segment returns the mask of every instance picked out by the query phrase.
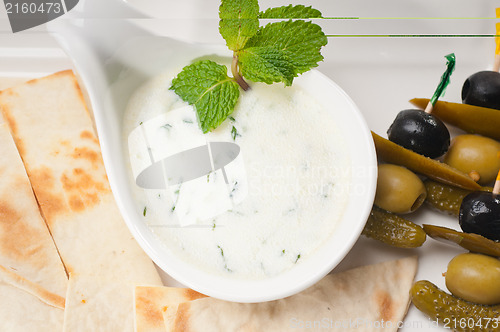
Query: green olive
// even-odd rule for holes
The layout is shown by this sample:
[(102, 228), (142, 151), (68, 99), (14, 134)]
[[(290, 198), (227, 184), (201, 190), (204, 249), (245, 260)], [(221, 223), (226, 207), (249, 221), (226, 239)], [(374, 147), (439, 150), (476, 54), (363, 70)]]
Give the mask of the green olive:
[(452, 259), (448, 265), (448, 269), (445, 276), (446, 286), (452, 294), (465, 300), (478, 304), (491, 305), (500, 303), (500, 260), (486, 255), (469, 253), (459, 255)]
[(455, 137), (452, 141), (449, 149), (444, 158), (445, 163), (469, 175), (474, 178), (475, 175), (479, 175), (478, 183), (484, 185), (492, 183), (495, 179), (497, 173), (500, 168), (500, 142), (486, 137), (475, 135), (461, 135)]
[(425, 187), (419, 177), (409, 170), (403, 167), (391, 164), (380, 164), (378, 170), (377, 190), (374, 204), (381, 208), (394, 213), (409, 213), (414, 211), (423, 204), (427, 195)]

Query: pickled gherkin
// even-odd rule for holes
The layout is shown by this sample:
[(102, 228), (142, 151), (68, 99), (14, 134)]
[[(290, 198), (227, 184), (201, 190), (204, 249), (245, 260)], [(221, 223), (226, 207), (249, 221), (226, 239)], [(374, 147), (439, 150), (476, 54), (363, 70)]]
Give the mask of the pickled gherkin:
[(441, 211), (454, 216), (458, 216), (460, 208), (461, 203), (464, 197), (472, 191), (444, 184), (435, 181), (429, 180), (424, 181), (424, 185), (427, 191), (426, 203), (430, 204), (434, 208)]
[(429, 281), (422, 280), (415, 283), (412, 287), (410, 291), (411, 300), (415, 306), (432, 320), (436, 321), (441, 325), (455, 331), (462, 332), (475, 332), (479, 331), (492, 332), (500, 330), (500, 305), (493, 306), (476, 304), (458, 298), (443, 291)]
[[(424, 181), (424, 185), (427, 191), (426, 203), (438, 210), (454, 216), (458, 216), (461, 204), (464, 197), (472, 191), (445, 184), (428, 179)], [(482, 191), (492, 191), (492, 187), (483, 187)]]
[(402, 248), (413, 248), (421, 246), (426, 241), (426, 234), (420, 226), (410, 221), (396, 215), (374, 206), (371, 212), (362, 234), (366, 236), (377, 240), (389, 245)]

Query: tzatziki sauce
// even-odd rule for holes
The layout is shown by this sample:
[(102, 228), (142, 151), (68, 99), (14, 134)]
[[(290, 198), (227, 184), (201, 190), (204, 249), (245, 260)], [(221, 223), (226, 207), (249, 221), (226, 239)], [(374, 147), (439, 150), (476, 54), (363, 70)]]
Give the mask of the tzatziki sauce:
[[(155, 134), (149, 136), (151, 146), (162, 145), (158, 140), (171, 138), (172, 153), (199, 145), (200, 137), (208, 142), (233, 142), (239, 147), (238, 162), (226, 167), (223, 177), (220, 172), (209, 172), (196, 181), (176, 184), (165, 188), (144, 189), (136, 184), (137, 174), (132, 171), (131, 175), (138, 212), (164, 247), (185, 261), (209, 272), (236, 278), (259, 279), (279, 274), (308, 259), (333, 233), (345, 210), (349, 193), (351, 174), (349, 153), (340, 130), (342, 124), (336, 121), (333, 111), (317, 102), (300, 86), (285, 87), (281, 84), (252, 83), (249, 91), (241, 92), (234, 112), (215, 130), (206, 134), (202, 133), (193, 107), (187, 105), (169, 88), (175, 73), (165, 72), (147, 82), (132, 95), (124, 117), (124, 139), (128, 144), (132, 168), (146, 169), (150, 161), (139, 153), (131, 152), (140, 149), (136, 140), (130, 138), (133, 131), (147, 123), (159, 123)], [(218, 181), (222, 187), (227, 187), (230, 200), (219, 198), (215, 192), (197, 191), (196, 183)], [(210, 218), (201, 218), (205, 211)]]

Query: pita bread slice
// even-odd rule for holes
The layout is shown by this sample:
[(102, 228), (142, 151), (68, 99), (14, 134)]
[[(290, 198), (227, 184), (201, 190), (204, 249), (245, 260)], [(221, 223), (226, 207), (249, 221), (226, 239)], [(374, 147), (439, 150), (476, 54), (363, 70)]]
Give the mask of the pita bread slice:
[(70, 274), (68, 289), (66, 299), (66, 307), (65, 311), (63, 332), (86, 332), (90, 331), (95, 332), (131, 332), (134, 330), (133, 313), (133, 294), (134, 286), (132, 283), (115, 280), (106, 279), (95, 276), (87, 276), (75, 274)]
[(75, 77), (71, 71), (63, 71), (47, 77), (30, 81), (16, 87), (0, 92), (0, 107), (13, 135), (15, 142), (23, 161), (44, 218), (49, 228), (67, 271), (83, 274), (97, 274), (105, 278), (128, 279), (139, 284), (161, 285), (161, 281), (152, 262), (134, 240), (122, 219), (111, 192), (101, 157), (99, 143), (93, 131), (92, 123)]
[(300, 328), (315, 331), (333, 330), (346, 331), (398, 331), (398, 322), (404, 318), (409, 304), (409, 292), (417, 269), (417, 257), (412, 257), (363, 267), (327, 276), (315, 285), (296, 295), (283, 299), (271, 302), (252, 304), (233, 303), (210, 298), (200, 299), (169, 307), (164, 314), (165, 324), (167, 331), (202, 331), (206, 332), (229, 331), (288, 331)]
[(40, 214), (37, 203), (23, 165), (6, 124), (2, 123), (0, 127), (0, 170), (2, 178), (0, 182), (0, 264), (7, 267), (21, 276), (43, 287), (49, 291), (61, 296), (65, 296), (67, 285), (67, 277), (61, 260), (45, 223)]
[(167, 308), (173, 305), (205, 297), (207, 296), (188, 288), (162, 287), (137, 286), (134, 293), (135, 311), (135, 332), (165, 332), (165, 325), (163, 317), (163, 312), (167, 310)]
[(20, 77), (0, 77), (0, 90), (2, 90), (22, 83), (26, 81), (27, 81), (27, 79)]
[(3, 332), (13, 331), (18, 332), (45, 331), (49, 332), (60, 331), (62, 328), (64, 313), (64, 298), (52, 293), (20, 276), (5, 267), (0, 266), (0, 330)]

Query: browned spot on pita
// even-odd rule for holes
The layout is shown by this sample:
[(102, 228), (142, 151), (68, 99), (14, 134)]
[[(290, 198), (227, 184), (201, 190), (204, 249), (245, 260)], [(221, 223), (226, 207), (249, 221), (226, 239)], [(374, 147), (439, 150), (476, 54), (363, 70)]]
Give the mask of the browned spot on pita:
[(92, 176), (83, 169), (79, 168), (74, 168), (71, 177), (64, 174), (61, 177), (62, 184), (64, 189), (68, 192), (76, 191), (81, 193), (90, 192), (108, 192), (109, 188), (107, 184), (99, 182), (94, 180)]
[(34, 81), (51, 79), (57, 79), (57, 77), (62, 76), (69, 76), (67, 75), (74, 77), (73, 73), (71, 69), (66, 69), (68, 70), (63, 70), (55, 73), (47, 77), (32, 80)]
[(15, 143), (18, 150), (21, 155), (22, 155), (24, 150), (23, 147), (23, 140), (18, 138), (18, 132), (17, 123), (12, 115), (8, 107), (4, 105), (1, 108), (3, 112), (4, 118), (6, 121), (9, 127), (13, 137), (15, 139)]
[(395, 314), (394, 311), (394, 304), (390, 295), (385, 291), (377, 291), (379, 292), (375, 293), (375, 297), (376, 303), (380, 311), (380, 317), (385, 321), (393, 320)]
[(83, 211), (85, 208), (84, 202), (77, 196), (76, 195), (72, 195), (69, 199), (69, 204), (71, 209), (76, 212)]
[(30, 80), (25, 82), (26, 84), (31, 85), (37, 83), (39, 79), (32, 79)]
[(185, 290), (185, 295), (186, 301), (190, 301), (205, 297), (207, 296), (191, 289), (187, 288)]
[(85, 196), (86, 200), (90, 205), (94, 205), (100, 202), (100, 201), (99, 197), (97, 193), (87, 193)]
[[(12, 258), (19, 261), (25, 261), (35, 255), (36, 255), (39, 248), (33, 241), (38, 235), (36, 231), (22, 220), (15, 208), (10, 205), (6, 199), (2, 199), (0, 202), (0, 246), (2, 252), (7, 253)], [(35, 265), (38, 262), (43, 263), (42, 260), (32, 260)]]
[(19, 96), (19, 94), (12, 89), (6, 89), (2, 91), (0, 91), (0, 95), (13, 96)]
[(69, 141), (67, 140), (61, 140), (60, 143), (60, 145), (67, 147), (70, 147), (71, 145)]
[(93, 142), (97, 144), (99, 144), (99, 142), (95, 135), (91, 132), (87, 130), (85, 130), (80, 133), (80, 138), (85, 139), (91, 140)]
[(73, 73), (71, 69), (67, 69), (67, 70), (60, 71), (55, 73), (48, 77), (37, 78), (27, 81), (26, 84), (33, 84), (44, 80), (53, 79), (59, 76), (64, 76), (68, 75), (73, 76)]
[(94, 206), (100, 202), (100, 194), (107, 193), (110, 191), (108, 186), (102, 182), (95, 181), (92, 176), (80, 168), (75, 168), (70, 175), (64, 174), (61, 177), (63, 188), (68, 195), (69, 199), (69, 205), (73, 211), (81, 211), (88, 207)]
[(151, 326), (159, 327), (163, 327), (164, 325), (163, 317), (162, 312), (158, 310), (156, 303), (158, 302), (156, 298), (158, 293), (151, 289), (147, 287), (142, 288), (136, 290), (136, 309), (140, 307), (142, 314)]
[(82, 147), (78, 148), (75, 148), (72, 157), (76, 159), (85, 159), (94, 164), (100, 161), (100, 157), (99, 153), (94, 150), (91, 149), (86, 147)]
[(54, 193), (52, 189), (53, 189), (55, 182), (52, 172), (49, 168), (44, 166), (29, 173), (28, 175), (32, 184), (37, 200), (49, 226), (56, 215), (66, 210), (66, 206), (61, 196)]
[(50, 75), (53, 76), (62, 76), (69, 75), (73, 76), (73, 73), (71, 69), (65, 69), (67, 70), (63, 70), (55, 73), (56, 74)]
[(39, 289), (40, 295), (44, 296), (43, 297), (43, 301), (58, 308), (63, 309), (65, 308), (65, 298), (62, 297), (58, 295), (52, 293), (40, 287), (40, 291)]
[(174, 331), (189, 331), (189, 327), (188, 323), (190, 319), (189, 310), (190, 306), (190, 302), (179, 303), (174, 326)]
[(69, 276), (70, 274), (75, 272), (74, 268), (66, 263), (64, 261), (64, 265), (67, 273)]
[(22, 285), (21, 288), (34, 295), (38, 297), (42, 301), (52, 306), (62, 309), (64, 309), (65, 305), (65, 299), (62, 297), (52, 293), (46, 290), (39, 285), (35, 284), (10, 270), (0, 265), (0, 273), (8, 278), (9, 282), (10, 283), (15, 286), (18, 287), (17, 285)]
[(87, 107), (87, 103), (84, 96), (77, 79), (75, 75), (73, 74), (71, 70), (66, 71), (60, 72), (60, 74), (65, 75), (69, 75), (74, 85), (74, 90), (77, 94), (79, 99), (80, 99), (81, 105), (85, 109), (86, 113), (90, 116), (90, 113)]
[(60, 76), (66, 76), (68, 75), (73, 76), (72, 70), (64, 70), (55, 73), (50, 76), (46, 77), (36, 78), (25, 82), (25, 84), (27, 84), (31, 85), (45, 81), (52, 80), (57, 80), (57, 77)]
[(84, 96), (76, 79), (74, 79), (75, 91), (76, 91), (81, 102), (84, 106), (88, 113), (88, 111), (86, 106), (86, 102)]

